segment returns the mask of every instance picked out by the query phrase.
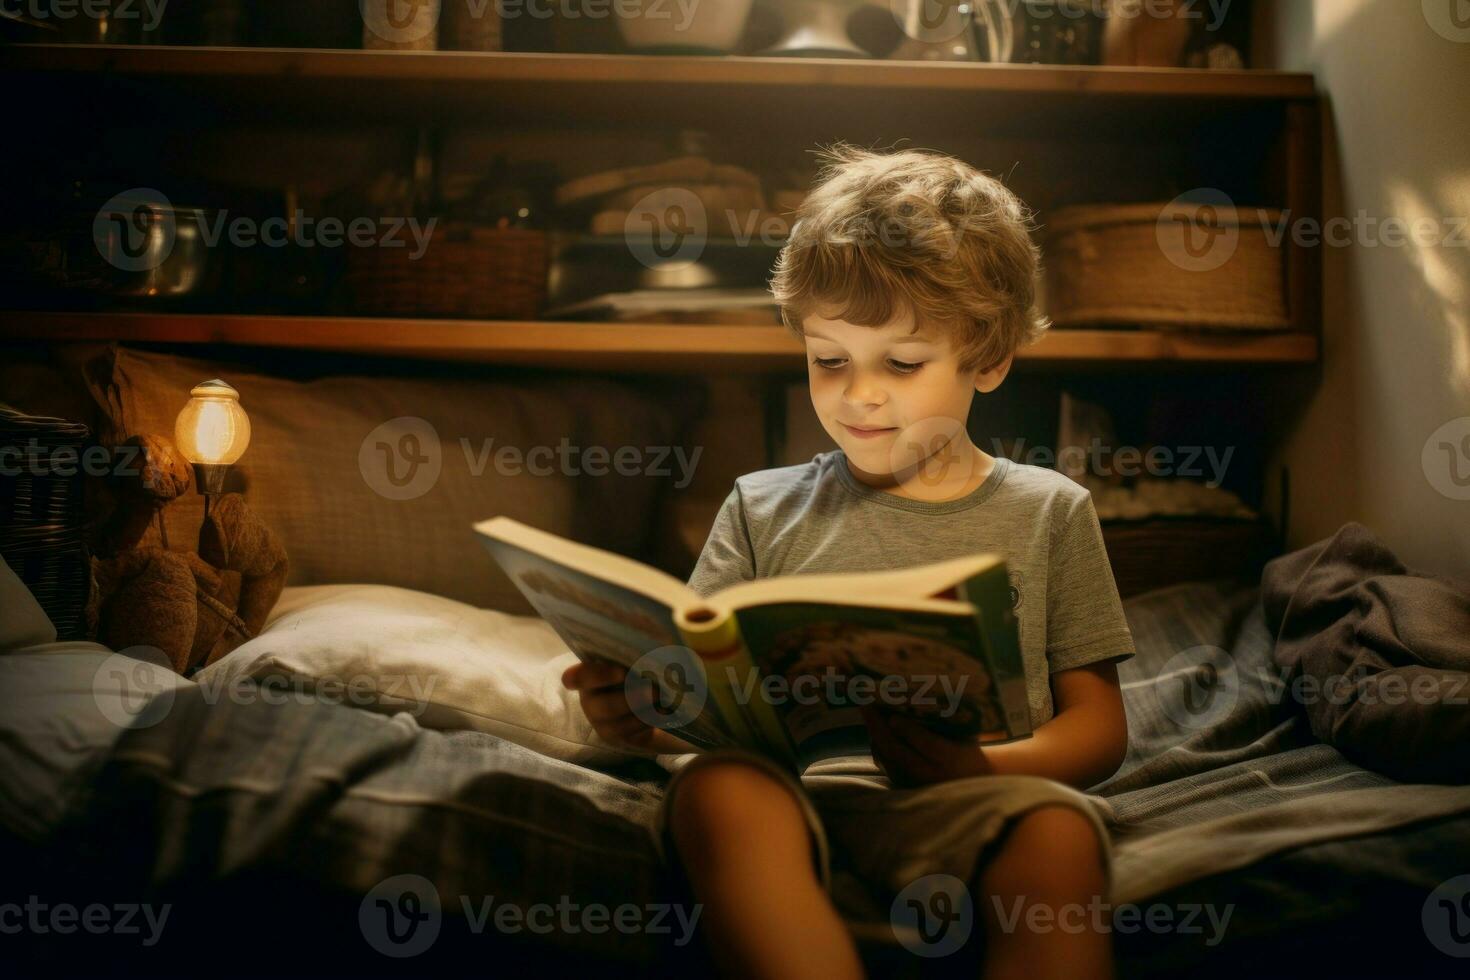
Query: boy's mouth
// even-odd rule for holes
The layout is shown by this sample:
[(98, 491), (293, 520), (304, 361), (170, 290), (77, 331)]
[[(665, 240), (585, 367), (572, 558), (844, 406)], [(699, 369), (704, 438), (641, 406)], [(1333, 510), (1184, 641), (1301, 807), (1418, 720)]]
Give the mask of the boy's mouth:
[(839, 422), (849, 433), (856, 437), (865, 439), (874, 438), (897, 431), (897, 427), (861, 427)]

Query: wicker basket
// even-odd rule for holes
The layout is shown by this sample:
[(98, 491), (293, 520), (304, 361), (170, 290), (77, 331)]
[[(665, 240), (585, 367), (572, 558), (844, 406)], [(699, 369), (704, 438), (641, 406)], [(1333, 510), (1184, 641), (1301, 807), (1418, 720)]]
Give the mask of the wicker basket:
[(384, 315), (431, 315), (505, 319), (536, 319), (544, 304), (547, 286), (548, 245), (545, 231), (456, 225), (437, 226), (422, 256), (413, 259), (414, 249), (375, 246), (350, 249), (343, 284), (349, 305), (356, 313)]
[(1167, 327), (1276, 330), (1290, 328), (1284, 269), (1285, 249), (1271, 244), (1266, 232), (1280, 223), (1280, 211), (1175, 203), (1062, 208), (1048, 218), (1047, 313), (1059, 327), (1119, 324)]
[(53, 418), (31, 416), (0, 407), (0, 448), (9, 464), (0, 471), (0, 555), (31, 592), (54, 625), (59, 639), (86, 638), (86, 605), (91, 584), (90, 561), (85, 545), (82, 458), (91, 434), (85, 425)]
[(1102, 522), (1102, 533), (1118, 591), (1124, 597), (1180, 582), (1225, 578), (1256, 581), (1274, 546), (1271, 528), (1261, 521), (1236, 521), (1187, 518), (1157, 518), (1143, 521)]

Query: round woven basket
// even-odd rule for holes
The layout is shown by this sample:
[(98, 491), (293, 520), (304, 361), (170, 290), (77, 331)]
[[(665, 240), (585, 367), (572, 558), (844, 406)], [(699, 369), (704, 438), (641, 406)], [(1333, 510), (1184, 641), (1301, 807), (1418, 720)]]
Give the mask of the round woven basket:
[(90, 561), (85, 545), (86, 528), (83, 510), (82, 453), (89, 443), (90, 433), (86, 425), (53, 418), (30, 416), (0, 406), (0, 448), (9, 464), (0, 471), (0, 553), (17, 577), (26, 584), (55, 627), (59, 639), (80, 639), (86, 637), (86, 604), (91, 584)]
[(362, 247), (349, 249), (343, 284), (349, 304), (356, 313), (413, 316), (425, 315), (534, 320), (543, 307), (547, 288), (548, 246), (545, 231), (510, 228), (491, 228), (458, 224), (437, 226), (421, 257), (413, 258), (413, 248)]
[(1062, 327), (1118, 324), (1189, 328), (1276, 330), (1290, 328), (1284, 269), (1285, 248), (1272, 244), (1267, 231), (1279, 226), (1281, 211), (1174, 202), (1163, 204), (1081, 206), (1059, 210), (1047, 218), (1047, 313), (1055, 324)]

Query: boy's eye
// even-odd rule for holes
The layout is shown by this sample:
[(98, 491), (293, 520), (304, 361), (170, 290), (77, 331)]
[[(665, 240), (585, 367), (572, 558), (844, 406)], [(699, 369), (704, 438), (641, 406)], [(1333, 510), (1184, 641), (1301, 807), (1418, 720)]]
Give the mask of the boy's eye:
[(906, 362), (893, 359), (889, 359), (888, 363), (891, 368), (901, 374), (910, 374), (916, 371), (923, 366), (923, 362)]
[(845, 363), (846, 359), (841, 357), (816, 357), (813, 361), (817, 366), (831, 370), (839, 368)]

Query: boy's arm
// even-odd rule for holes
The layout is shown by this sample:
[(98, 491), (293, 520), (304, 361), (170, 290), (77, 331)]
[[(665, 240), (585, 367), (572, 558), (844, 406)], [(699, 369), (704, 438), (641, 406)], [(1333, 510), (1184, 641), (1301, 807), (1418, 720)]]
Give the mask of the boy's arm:
[(918, 785), (977, 775), (1018, 774), (1042, 776), (1083, 789), (1098, 784), (1116, 772), (1127, 752), (1127, 723), (1114, 664), (1109, 661), (1061, 671), (1052, 676), (1055, 716), (1026, 739), (985, 748), (979, 743), (949, 739), (903, 717), (867, 712), (876, 758), (896, 784)]
[(1116, 773), (1126, 754), (1128, 738), (1126, 717), (1114, 663), (1101, 663), (1065, 670), (1051, 676), (1056, 713), (1052, 719), (1037, 728), (1032, 738), (983, 750), (992, 772), (1039, 775), (1083, 789), (1100, 783)]

